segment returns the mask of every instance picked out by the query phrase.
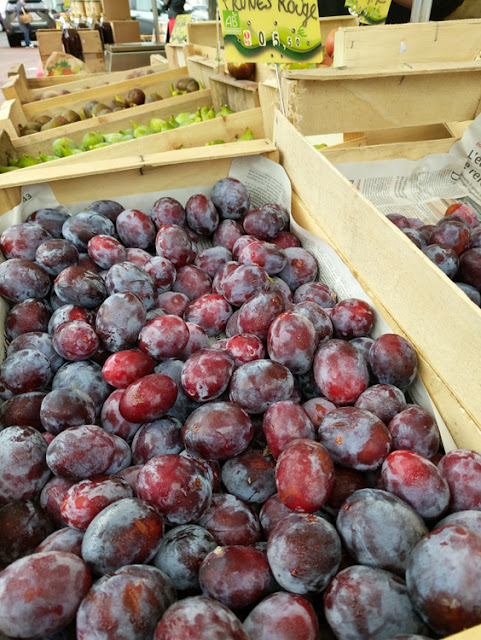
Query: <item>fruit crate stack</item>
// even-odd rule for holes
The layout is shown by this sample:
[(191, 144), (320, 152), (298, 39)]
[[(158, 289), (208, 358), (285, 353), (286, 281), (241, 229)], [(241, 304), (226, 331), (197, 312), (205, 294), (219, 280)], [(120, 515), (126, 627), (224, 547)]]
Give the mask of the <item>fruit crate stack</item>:
[[(126, 71), (82, 75), (68, 78), (68, 83), (61, 83), (64, 87), (47, 82), (39, 86), (32, 86), (31, 79), (26, 77), (25, 70), (22, 64), (13, 66), (10, 71), (8, 82), (1, 87), (5, 100), (17, 99), (24, 104), (82, 90), (106, 85), (121, 81), (152, 74), (166, 69), (166, 65), (159, 61), (155, 64)], [(40, 79), (48, 81), (49, 77)]]

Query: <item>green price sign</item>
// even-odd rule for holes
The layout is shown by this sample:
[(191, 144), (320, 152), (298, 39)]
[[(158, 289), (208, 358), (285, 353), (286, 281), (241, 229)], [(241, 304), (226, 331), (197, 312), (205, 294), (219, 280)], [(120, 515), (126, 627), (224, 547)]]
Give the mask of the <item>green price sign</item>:
[(220, 0), (219, 5), (225, 49), (226, 61), (237, 62), (246, 61), (272, 63), (313, 62), (321, 62), (323, 57), (317, 0)]
[(346, 0), (345, 5), (346, 7), (352, 9), (359, 17), (361, 23), (368, 24), (383, 24), (386, 20), (392, 0)]

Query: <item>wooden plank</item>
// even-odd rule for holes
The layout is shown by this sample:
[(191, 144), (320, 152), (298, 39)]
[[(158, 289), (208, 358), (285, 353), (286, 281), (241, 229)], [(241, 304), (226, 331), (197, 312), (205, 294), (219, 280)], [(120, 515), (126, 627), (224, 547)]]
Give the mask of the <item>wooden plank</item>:
[(456, 634), (452, 635), (444, 640), (478, 640), (481, 636), (481, 624)]
[(0, 105), (0, 129), (4, 129), (9, 135), (10, 139), (14, 140), (19, 138), (19, 127), (25, 125), (27, 121), (23, 113), (20, 103), (15, 100), (8, 100)]
[(187, 62), (187, 58), (193, 53), (193, 47), (188, 43), (167, 43), (165, 46), (165, 51), (169, 68), (174, 69), (181, 67), (185, 67)]
[(187, 57), (187, 65), (188, 75), (194, 78), (206, 88), (210, 88), (210, 80), (213, 75), (221, 72), (224, 67), (224, 63), (214, 59), (205, 58), (197, 55)]
[(274, 114), (276, 109), (281, 109), (279, 91), (275, 80), (269, 80), (258, 84), (259, 99), (261, 108), (263, 115), (264, 125), (266, 136), (272, 139), (273, 138), (274, 124)]
[(187, 23), (187, 41), (192, 44), (207, 46), (216, 48), (218, 40), (218, 32), (221, 43), (222, 41), (222, 33), (215, 20), (211, 21), (193, 22)]
[[(274, 139), (281, 155), (281, 160), (291, 180), (293, 187), (311, 211), (316, 211), (308, 222), (312, 231), (321, 226), (331, 243), (361, 281), (383, 304), (417, 350), (424, 382), (446, 423), (458, 447), (471, 448), (481, 452), (481, 408), (479, 354), (481, 350), (481, 310), (468, 300), (464, 293), (416, 248), (411, 241), (350, 184), (321, 153), (317, 152), (278, 111)], [(455, 321), (447, 322), (446, 309), (456, 309)]]
[(73, 139), (79, 145), (84, 135), (89, 132), (98, 131), (104, 134), (117, 132), (124, 129), (131, 129), (133, 120), (140, 125), (148, 125), (152, 117), (167, 119), (172, 115), (186, 111), (195, 111), (203, 106), (212, 106), (212, 99), (210, 91), (206, 90), (165, 100), (158, 103), (152, 103), (137, 107), (133, 110), (129, 109), (63, 126), (60, 134), (58, 129), (53, 129), (14, 139), (13, 144), (20, 153), (26, 152), (36, 155), (40, 152), (49, 153), (54, 140), (61, 136)]
[(471, 61), (477, 58), (481, 50), (481, 19), (476, 20), (462, 20), (439, 22), (412, 23), (372, 26), (368, 29), (350, 28), (342, 28), (335, 35), (334, 59), (333, 66), (352, 68), (360, 67), (399, 66), (405, 63)]
[(156, 91), (164, 98), (170, 98), (170, 85), (181, 77), (187, 75), (185, 67), (173, 70), (163, 71), (142, 77), (123, 80), (107, 85), (83, 90), (73, 94), (63, 95), (39, 102), (34, 102), (23, 106), (24, 115), (29, 119), (44, 114), (55, 116), (67, 109), (81, 111), (85, 103), (92, 99), (101, 102), (108, 102), (112, 100), (118, 95), (123, 96), (132, 88), (138, 88), (148, 93)]
[(355, 141), (350, 142), (350, 147), (339, 145), (318, 150), (333, 164), (353, 162), (366, 162), (380, 160), (403, 158), (413, 160), (417, 160), (431, 154), (447, 153), (458, 138), (446, 138), (438, 140), (430, 140), (424, 141), (391, 143), (374, 145), (369, 145), (367, 137), (359, 139), (361, 143), (354, 147)]
[(16, 160), (18, 156), (16, 151), (11, 142), (10, 138), (5, 130), (0, 130), (0, 166), (7, 167), (10, 159)]
[[(148, 144), (149, 153), (157, 153), (185, 148), (199, 147), (216, 140), (222, 140), (226, 143), (236, 142), (242, 135), (247, 127), (251, 129), (256, 139), (264, 139), (264, 134), (261, 110), (259, 108), (218, 118), (156, 134), (150, 135), (147, 142), (145, 138), (134, 139), (99, 149), (95, 149), (83, 154), (58, 159), (48, 164), (53, 171), (57, 167), (69, 164), (80, 164), (111, 160), (117, 161), (119, 158), (133, 156), (142, 157)], [(8, 157), (18, 158), (24, 152), (36, 157), (39, 151), (37, 147), (30, 147), (26, 146), (21, 149), (14, 147), (5, 133), (5, 145), (0, 138), (0, 159), (3, 150)]]
[(220, 109), (222, 105), (226, 105), (233, 110), (238, 111), (259, 107), (258, 83), (246, 80), (237, 80), (227, 74), (215, 74), (210, 77), (210, 88), (212, 93), (213, 103), (216, 110)]
[[(459, 63), (452, 65), (417, 65), (411, 69), (399, 70), (350, 71), (328, 68), (319, 72), (309, 70), (282, 72), (281, 85), (287, 117), (301, 133), (308, 135), (343, 132), (375, 130), (474, 119), (480, 111), (481, 87), (481, 63)], [(277, 87), (273, 81), (266, 81), (272, 98)], [(456, 101), (448, 98), (452, 95), (456, 95)]]
[[(155, 174), (157, 179), (147, 191), (161, 189), (163, 184), (158, 182), (159, 168), (166, 169), (167, 180), (164, 184), (170, 189), (181, 188), (191, 184), (213, 184), (215, 173), (215, 164), (219, 161), (230, 160), (234, 157), (247, 157), (261, 154), (277, 162), (279, 156), (276, 147), (268, 139), (252, 140), (218, 145), (176, 150), (139, 156), (120, 158), (113, 164), (111, 160), (92, 163), (69, 164), (49, 168), (48, 163), (35, 166), (15, 177), (15, 172), (0, 177), (0, 215), (9, 210), (8, 206), (12, 201), (10, 189), (25, 185), (47, 182), (51, 185), (63, 180), (69, 198), (68, 203), (85, 199), (86, 193), (91, 200), (97, 199), (96, 193), (111, 193), (114, 189), (120, 195), (130, 194), (138, 188), (131, 176)], [(194, 180), (190, 181), (190, 176), (197, 176)], [(185, 167), (187, 175), (182, 175)], [(178, 166), (176, 173), (174, 165)]]
[(25, 75), (15, 75), (8, 78), (8, 80), (2, 87), (2, 92), (5, 100), (17, 100), (22, 103), (26, 103), (30, 102), (30, 92)]

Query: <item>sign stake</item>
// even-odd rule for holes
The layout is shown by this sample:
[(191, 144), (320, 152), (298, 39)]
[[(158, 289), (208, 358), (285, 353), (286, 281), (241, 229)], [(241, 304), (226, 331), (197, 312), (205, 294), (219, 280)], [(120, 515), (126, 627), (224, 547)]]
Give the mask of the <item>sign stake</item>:
[(275, 63), (275, 67), (277, 83), (278, 87), (280, 102), (281, 111), (284, 116), (285, 116), (285, 111), (282, 93), (280, 81), (279, 70), (279, 63)]

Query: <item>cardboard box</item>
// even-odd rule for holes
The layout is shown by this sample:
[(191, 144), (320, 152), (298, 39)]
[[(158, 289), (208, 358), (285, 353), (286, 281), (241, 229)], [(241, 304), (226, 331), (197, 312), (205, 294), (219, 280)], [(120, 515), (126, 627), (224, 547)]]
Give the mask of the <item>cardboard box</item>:
[(129, 0), (102, 0), (103, 12), (105, 18), (109, 21), (122, 21), (130, 19), (130, 11)]
[(113, 31), (114, 44), (122, 43), (139, 42), (141, 41), (140, 26), (138, 21), (134, 19), (127, 19), (129, 20), (111, 21), (112, 33)]

